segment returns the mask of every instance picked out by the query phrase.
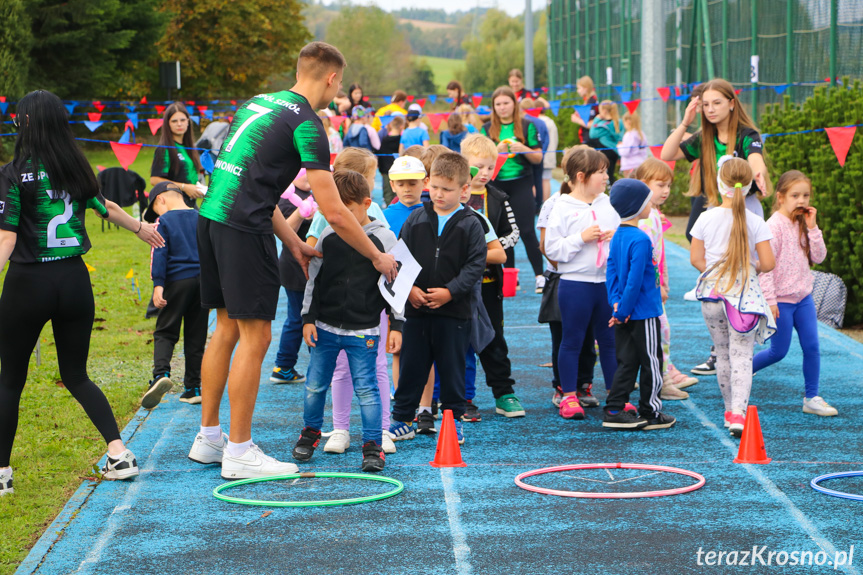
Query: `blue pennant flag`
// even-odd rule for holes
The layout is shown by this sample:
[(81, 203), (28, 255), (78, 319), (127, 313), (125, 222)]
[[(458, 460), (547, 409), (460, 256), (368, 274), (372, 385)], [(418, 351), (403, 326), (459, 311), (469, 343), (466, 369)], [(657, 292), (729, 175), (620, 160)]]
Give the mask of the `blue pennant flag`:
[(194, 115), (190, 115), (190, 119), (197, 125), (200, 125), (200, 116)]
[(622, 101), (626, 102), (627, 101), (631, 101), (632, 99), (633, 92), (631, 91), (621, 91), (620, 94)]
[(128, 120), (132, 122), (136, 130), (138, 127), (138, 122), (139, 120), (138, 115), (139, 114), (130, 112), (126, 114)]
[(559, 96), (560, 96), (566, 93), (566, 90), (564, 89), (560, 89), (555, 93)]
[(551, 100), (549, 103), (550, 108), (554, 115), (557, 116), (561, 106), (561, 104), (560, 100)]
[(214, 114), (213, 110), (208, 109), (203, 111), (203, 114), (207, 119), (212, 121), (213, 119)]
[(0, 115), (5, 115), (8, 108), (9, 104), (8, 102), (0, 102)]
[(126, 104), (127, 109), (131, 112), (134, 112), (135, 108), (136, 110), (136, 105), (135, 105), (128, 103), (130, 104)]
[[(77, 105), (73, 103), (71, 104), (66, 104), (65, 107), (67, 111), (70, 116), (74, 113), (74, 110), (76, 106)], [(4, 114), (5, 112), (5, 107), (3, 110)]]
[(127, 129), (123, 134), (119, 140), (118, 143), (125, 144), (129, 144), (131, 140), (131, 131)]
[(201, 164), (204, 169), (207, 173), (212, 174), (214, 170), (214, 161), (211, 155), (209, 150), (204, 150), (200, 155)]
[(218, 100), (212, 100), (210, 103), (213, 105), (217, 105), (221, 102)]
[(85, 121), (84, 123), (91, 132), (93, 132), (97, 129), (104, 123), (103, 121), (93, 122), (89, 121)]
[(435, 103), (437, 99), (437, 95), (433, 94), (429, 94), (431, 95), (428, 95), (428, 101), (433, 104)]
[(783, 84), (785, 85), (774, 86), (773, 88), (777, 94), (781, 95), (782, 94), (790, 87), (790, 84)]
[(619, 94), (621, 94), (623, 90), (623, 86), (613, 86), (614, 88), (618, 93)]
[(448, 97), (446, 99), (445, 97), (445, 102), (452, 104), (454, 102), (454, 98)]
[(381, 125), (385, 127), (386, 126), (391, 122), (394, 116), (387, 114), (389, 115), (380, 116), (379, 119), (381, 123)]
[(579, 105), (575, 106), (575, 110), (586, 124), (590, 121), (590, 117), (592, 105)]
[(391, 102), (392, 98), (388, 96), (386, 97), (383, 98), (388, 106)]
[(684, 93), (682, 93), (682, 94), (674, 96), (675, 100), (680, 101), (685, 101), (690, 98), (690, 94)]

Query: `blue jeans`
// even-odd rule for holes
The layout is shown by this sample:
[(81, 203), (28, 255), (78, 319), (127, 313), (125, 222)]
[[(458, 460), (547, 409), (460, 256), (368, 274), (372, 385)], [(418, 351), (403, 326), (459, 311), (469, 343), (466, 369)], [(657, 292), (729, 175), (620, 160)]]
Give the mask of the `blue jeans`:
[(805, 386), (805, 398), (811, 398), (819, 395), (820, 361), (820, 352), (818, 334), (817, 315), (813, 298), (811, 294), (796, 304), (784, 303), (778, 303), (779, 316), (776, 320), (777, 330), (770, 339), (770, 348), (760, 352), (753, 358), (753, 372), (759, 372), (765, 368), (778, 362), (786, 356), (790, 347), (793, 329), (797, 330), (799, 342), (803, 352), (803, 371)]
[(297, 363), (299, 350), (302, 343), (302, 319), (301, 315), (304, 292), (285, 289), (288, 306), (287, 316), (282, 329), (275, 365), (283, 370), (293, 369)]
[(340, 336), (318, 328), (316, 346), (312, 348), (305, 389), (304, 408), (304, 426), (318, 430), (322, 428), (327, 391), (330, 387), (339, 351), (345, 350), (355, 391), (360, 407), (363, 443), (374, 440), (379, 446), (382, 440), (381, 419), (381, 402), (376, 373), (376, 361), (380, 336)]

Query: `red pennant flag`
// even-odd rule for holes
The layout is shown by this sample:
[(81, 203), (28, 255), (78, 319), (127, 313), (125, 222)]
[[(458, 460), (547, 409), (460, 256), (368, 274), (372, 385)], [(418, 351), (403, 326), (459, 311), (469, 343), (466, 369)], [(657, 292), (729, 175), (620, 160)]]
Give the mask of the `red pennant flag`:
[(330, 156), (330, 165), (333, 165), (335, 161), (338, 154), (336, 153), (331, 153)]
[(229, 124), (233, 121), (234, 116), (232, 115), (227, 117), (227, 120)]
[(14, 113), (10, 113), (9, 115), (12, 120), (13, 120), (16, 118), (17, 114)]
[(428, 115), (430, 122), (434, 132), (437, 133), (440, 125), (443, 121), (447, 120), (449, 116), (449, 113), (433, 113)]
[(496, 162), (492, 177), (492, 180), (494, 180), (503, 166), (506, 162), (508, 158), (506, 154), (499, 154), (496, 159)]
[(145, 105), (148, 103), (147, 98), (146, 96), (145, 96), (141, 98), (140, 103), (140, 104)]
[(155, 135), (163, 125), (163, 119), (147, 119), (147, 122), (151, 131), (152, 135)]
[(330, 116), (329, 119), (334, 128), (338, 131), (340, 127), (345, 120), (346, 118), (343, 116)]
[[(655, 146), (651, 146), (650, 149), (655, 158), (661, 160), (661, 155), (662, 145), (657, 145)], [(676, 161), (667, 161), (663, 160), (673, 171), (675, 166)]]
[(742, 92), (742, 89), (735, 89), (735, 94), (738, 95)]
[(409, 102), (413, 102), (414, 100), (414, 96), (412, 95), (408, 95), (407, 97), (407, 101)]
[(856, 131), (856, 127), (835, 127), (831, 128), (825, 128), (830, 142), (840, 166), (844, 167), (851, 144)]
[(101, 112), (88, 112), (88, 117), (89, 121), (93, 122), (97, 122), (100, 121), (101, 116)]
[(529, 115), (533, 117), (539, 117), (542, 111), (542, 108), (534, 108), (530, 109), (527, 109), (525, 112)]
[(134, 162), (143, 144), (122, 144), (115, 142), (110, 142), (112, 149), (121, 165), (124, 169), (128, 170), (129, 166)]
[(135, 131), (135, 127), (131, 120), (127, 120), (127, 121), (124, 126), (124, 131), (127, 129), (132, 130), (133, 132)]
[(666, 86), (667, 87), (663, 87), (657, 88), (657, 91), (664, 102), (667, 102), (670, 96), (670, 88)]
[(476, 95), (472, 96), (472, 103), (474, 108), (476, 108), (481, 104), (482, 100), (482, 95)]
[(186, 105), (194, 107), (195, 105), (195, 101), (193, 100), (189, 100), (191, 101), (185, 101)]
[(675, 96), (679, 96), (681, 95), (681, 91), (679, 86), (674, 86), (674, 88)]
[(201, 105), (197, 106), (197, 109), (202, 113), (208, 109), (208, 106), (199, 106)]
[(165, 108), (167, 108), (163, 105), (155, 105), (154, 107), (157, 113), (161, 115), (164, 114)]
[(630, 101), (624, 102), (624, 104), (629, 112), (631, 114), (635, 114), (641, 100), (639, 99), (638, 99)]
[(424, 106), (426, 102), (426, 98), (420, 98), (416, 100), (416, 104), (417, 102), (421, 108), (424, 108)]
[(106, 167), (101, 165), (97, 165), (97, 170), (100, 172), (105, 170), (106, 168)]
[(235, 106), (237, 105), (237, 101), (235, 100), (230, 100), (231, 105)]
[(101, 113), (104, 109), (105, 107), (106, 106), (99, 101), (93, 101), (92, 104), (94, 108), (96, 108), (97, 111)]
[(826, 83), (828, 83), (832, 80), (829, 78), (830, 77), (824, 79), (825, 84)]
[(6, 101), (6, 97), (4, 96), (0, 96), (0, 103), (5, 103)]

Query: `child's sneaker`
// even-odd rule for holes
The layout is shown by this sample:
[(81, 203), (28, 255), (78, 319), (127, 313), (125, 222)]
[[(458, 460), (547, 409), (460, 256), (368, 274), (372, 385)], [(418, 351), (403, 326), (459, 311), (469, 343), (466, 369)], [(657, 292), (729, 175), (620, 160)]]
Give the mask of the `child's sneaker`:
[(0, 497), (7, 495), (10, 495), (14, 493), (13, 482), (13, 471), (10, 467), (8, 470), (0, 471)]
[(141, 406), (146, 409), (153, 409), (160, 403), (164, 395), (172, 389), (173, 385), (170, 375), (167, 373), (155, 380), (141, 399)]
[(222, 433), (218, 442), (210, 441), (203, 433), (198, 433), (195, 438), (193, 445), (188, 455), (189, 459), (198, 463), (205, 464), (221, 463), (223, 458), (223, 454), (228, 442), (228, 434)]
[(463, 445), (465, 442), (462, 426), (462, 421), (455, 421), (455, 426), (457, 437), (457, 441), (459, 445)]
[(698, 383), (698, 379), (687, 375), (681, 372), (671, 364), (663, 378), (664, 384), (669, 384), (673, 385), (679, 389), (682, 389)]
[(396, 453), (397, 450), (392, 438), (389, 434), (389, 430), (382, 430), (382, 441), (381, 446), (385, 454), (391, 454)]
[(663, 384), (660, 393), (660, 399), (665, 400), (684, 400), (689, 398), (689, 394), (686, 392), (679, 389), (675, 386), (671, 384)]
[(636, 407), (632, 404), (628, 402), (627, 402), (624, 407), (624, 411), (632, 413), (636, 415), (638, 415), (638, 411)]
[(253, 444), (242, 455), (234, 457), (226, 450), (223, 457), (221, 474), (222, 478), (228, 480), (278, 476), (297, 473), (299, 469), (294, 463), (281, 462), (272, 457), (265, 455), (258, 445)]
[(559, 386), (555, 386), (554, 391), (552, 398), (552, 402), (554, 406), (559, 408), (562, 400), (564, 396), (562, 390)]
[[(435, 418), (429, 411), (421, 411), (416, 418), (417, 426), (416, 433), (427, 435), (430, 435), (436, 433)], [(398, 440), (399, 438), (395, 436), (394, 440)], [(391, 425), (390, 431), (392, 431), (392, 427)], [(411, 439), (406, 437), (405, 439)]]
[(350, 447), (350, 436), (348, 430), (334, 429), (326, 443), (324, 448), (324, 452), (329, 453), (343, 453)]
[(641, 429), (648, 425), (648, 420), (630, 411), (622, 410), (615, 414), (606, 411), (603, 418), (602, 426), (607, 428), (629, 430), (634, 430)]
[(525, 412), (517, 397), (513, 394), (507, 394), (495, 399), (496, 408), (495, 410), (497, 414), (510, 418), (525, 416)]
[(477, 406), (473, 404), (472, 400), (467, 400), (466, 405), (466, 409), (465, 413), (461, 417), (461, 421), (466, 422), (478, 422), (482, 421), (482, 417)]
[(200, 404), (202, 400), (201, 399), (200, 388), (187, 388), (181, 396), (180, 394), (179, 401), (190, 404)]
[(431, 409), (431, 413), (434, 419), (440, 420), (442, 417), (441, 402), (436, 399), (432, 401)]
[(641, 428), (645, 430), (664, 429), (672, 427), (676, 422), (676, 418), (667, 414), (661, 412), (654, 418), (647, 418), (647, 425)]
[(703, 363), (696, 366), (690, 370), (693, 374), (700, 375), (716, 375), (716, 355), (711, 354), (707, 361)]
[(139, 470), (135, 456), (130, 450), (127, 449), (116, 457), (108, 455), (106, 462), (101, 471), (103, 479), (110, 480), (124, 480), (133, 478), (139, 474)]
[(363, 453), (362, 467), (362, 471), (367, 472), (379, 472), (383, 470), (385, 465), (385, 455), (380, 446), (375, 441), (369, 441), (364, 444), (362, 449)]
[(575, 396), (565, 396), (561, 402), (559, 412), (560, 416), (565, 419), (570, 419), (583, 420), (585, 416), (584, 410), (581, 406), (577, 397)]
[(302, 374), (296, 371), (294, 368), (284, 369), (277, 367), (273, 369), (270, 378), (271, 382), (280, 384), (305, 383), (307, 378)]
[(297, 460), (302, 461), (309, 461), (313, 455), (315, 448), (319, 445), (321, 434), (320, 430), (314, 429), (306, 426), (302, 431), (300, 436), (292, 452), (292, 456)]
[(598, 407), (600, 404), (599, 400), (592, 395), (592, 384), (588, 384), (581, 387), (577, 390), (576, 395), (582, 407), (588, 408), (589, 407)]
[(388, 433), (393, 441), (406, 440), (413, 439), (415, 436), (415, 429), (412, 422), (401, 422), (395, 421), (391, 423)]
[(813, 414), (821, 416), (835, 416), (839, 413), (835, 408), (830, 405), (820, 396), (816, 396), (810, 399), (804, 398), (802, 411), (805, 413)]
[(728, 422), (730, 435), (737, 437), (741, 437), (744, 428), (745, 422), (745, 415), (731, 413), (730, 415), (726, 416), (726, 421)]
[(730, 419), (733, 413), (729, 411), (725, 411), (724, 414), (724, 427), (729, 429), (730, 425)]

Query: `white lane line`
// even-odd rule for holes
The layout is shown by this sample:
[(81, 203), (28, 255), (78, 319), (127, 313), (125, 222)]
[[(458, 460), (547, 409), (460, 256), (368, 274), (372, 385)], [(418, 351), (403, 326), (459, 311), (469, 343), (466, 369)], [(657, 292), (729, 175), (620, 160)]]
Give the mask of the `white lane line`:
[(472, 575), (472, 567), (469, 560), (470, 548), (466, 541), (466, 535), (462, 527), (458, 509), (461, 503), (460, 496), (454, 485), (452, 468), (440, 468), (441, 478), (444, 490), (447, 512), (453, 543), (453, 549), (456, 565), (456, 572), (460, 575)]
[[(836, 557), (837, 551), (834, 545), (823, 536), (818, 529), (802, 511), (790, 500), (786, 494), (755, 465), (751, 464), (740, 464), (754, 479), (760, 483), (766, 492), (784, 506), (797, 523), (822, 550), (832, 559)], [(713, 427), (713, 431), (723, 445), (727, 447), (732, 454), (736, 455), (738, 448), (723, 431), (719, 430), (718, 426), (712, 425), (704, 412), (697, 406), (692, 399), (680, 402), (693, 412), (706, 427)], [(851, 565), (838, 566), (846, 573), (859, 575), (859, 571)]]
[(829, 340), (845, 350), (852, 355), (860, 359), (863, 359), (863, 355), (860, 354), (853, 350), (852, 346), (850, 346), (845, 342), (836, 337), (831, 335), (830, 331), (826, 329), (819, 329), (819, 335)]
[[(112, 511), (106, 522), (105, 530), (75, 572), (87, 571), (88, 567), (101, 562), (104, 550), (124, 520), (128, 518), (123, 512), (131, 509), (140, 492), (145, 486), (146, 482), (140, 476), (133, 481), (120, 502)], [(159, 458), (154, 454), (162, 452), (163, 444), (167, 442), (170, 437), (175, 437), (176, 433), (173, 427), (175, 417), (172, 417), (168, 425), (164, 427), (161, 435), (148, 456), (146, 464), (139, 469), (143, 472), (150, 472), (155, 468)]]

